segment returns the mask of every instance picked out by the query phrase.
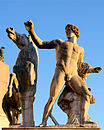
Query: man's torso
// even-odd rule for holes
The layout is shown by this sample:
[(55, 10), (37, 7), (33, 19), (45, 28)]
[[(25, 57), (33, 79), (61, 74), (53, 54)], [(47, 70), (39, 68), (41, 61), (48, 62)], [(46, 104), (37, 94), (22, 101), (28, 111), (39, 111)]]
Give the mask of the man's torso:
[(59, 40), (59, 42), (57, 42), (56, 51), (56, 55), (57, 65), (62, 66), (64, 66), (62, 67), (66, 70), (63, 70), (71, 75), (73, 75), (77, 74), (77, 64), (79, 57), (79, 56), (81, 52), (81, 50), (78, 44), (76, 43), (71, 43), (73, 42)]

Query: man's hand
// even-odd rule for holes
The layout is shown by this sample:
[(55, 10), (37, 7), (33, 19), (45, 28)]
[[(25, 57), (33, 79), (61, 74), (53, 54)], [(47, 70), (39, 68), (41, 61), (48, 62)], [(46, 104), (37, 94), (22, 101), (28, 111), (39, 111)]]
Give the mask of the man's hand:
[(33, 26), (34, 26), (32, 21), (30, 20), (24, 23), (24, 24), (27, 31), (31, 31), (32, 28), (33, 30)]
[(94, 68), (94, 73), (98, 73), (103, 69), (101, 67), (98, 67)]
[(97, 103), (95, 101), (95, 97), (92, 95), (91, 94), (90, 100), (90, 104)]

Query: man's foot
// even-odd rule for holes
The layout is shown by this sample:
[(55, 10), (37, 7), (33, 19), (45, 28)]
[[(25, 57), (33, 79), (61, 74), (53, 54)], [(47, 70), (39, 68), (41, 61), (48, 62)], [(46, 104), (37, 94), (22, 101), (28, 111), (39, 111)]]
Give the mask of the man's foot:
[(90, 121), (86, 121), (81, 124), (98, 124), (95, 122)]
[(84, 122), (87, 124), (96, 124), (96, 122), (88, 121)]
[(39, 127), (43, 127), (47, 126), (47, 123), (45, 121), (39, 125)]

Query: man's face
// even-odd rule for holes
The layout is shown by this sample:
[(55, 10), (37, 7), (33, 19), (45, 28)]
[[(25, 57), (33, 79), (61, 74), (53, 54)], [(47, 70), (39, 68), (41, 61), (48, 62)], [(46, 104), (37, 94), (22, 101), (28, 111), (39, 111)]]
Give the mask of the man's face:
[(71, 26), (70, 26), (66, 28), (66, 35), (68, 39), (70, 39), (75, 35), (71, 28)]

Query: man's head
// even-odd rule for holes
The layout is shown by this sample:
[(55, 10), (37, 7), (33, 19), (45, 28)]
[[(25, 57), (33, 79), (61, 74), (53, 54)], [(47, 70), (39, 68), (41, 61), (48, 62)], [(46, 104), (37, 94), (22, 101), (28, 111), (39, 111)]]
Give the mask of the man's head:
[(79, 28), (76, 26), (71, 24), (67, 24), (65, 28), (66, 34), (68, 38), (70, 38), (70, 34), (73, 32), (76, 36), (78, 39), (80, 37), (79, 32)]

